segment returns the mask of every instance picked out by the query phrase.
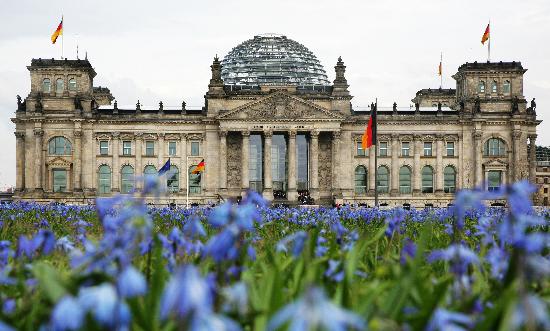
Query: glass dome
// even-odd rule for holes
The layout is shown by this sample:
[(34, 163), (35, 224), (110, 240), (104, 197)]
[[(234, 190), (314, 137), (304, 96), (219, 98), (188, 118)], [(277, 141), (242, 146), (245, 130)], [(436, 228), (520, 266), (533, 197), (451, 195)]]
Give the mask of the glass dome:
[(330, 85), (325, 70), (312, 52), (301, 44), (282, 35), (272, 34), (266, 34), (257, 36), (240, 44), (231, 50), (224, 58), (222, 62), (222, 78), (225, 85), (312, 85)]

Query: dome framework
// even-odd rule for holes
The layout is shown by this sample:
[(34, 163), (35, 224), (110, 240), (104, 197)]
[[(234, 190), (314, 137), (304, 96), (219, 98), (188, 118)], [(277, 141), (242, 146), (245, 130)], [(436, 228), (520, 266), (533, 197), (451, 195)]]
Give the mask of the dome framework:
[(265, 85), (296, 85), (300, 86), (311, 85), (319, 85), (326, 86), (330, 85), (325, 70), (313, 53), (303, 45), (282, 35), (272, 34), (265, 34), (256, 36), (240, 44), (231, 50), (224, 58), (222, 62), (222, 78), (225, 85), (246, 85), (250, 86)]

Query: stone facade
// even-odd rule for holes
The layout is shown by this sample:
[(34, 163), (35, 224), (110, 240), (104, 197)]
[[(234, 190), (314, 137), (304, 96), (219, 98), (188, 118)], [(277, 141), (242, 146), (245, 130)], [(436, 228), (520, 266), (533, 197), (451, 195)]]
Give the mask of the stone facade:
[[(170, 158), (176, 176), (168, 186), (170, 193), (156, 202), (161, 204), (212, 203), (240, 196), (254, 185), (267, 199), (293, 203), (305, 186), (316, 203), (374, 203), (375, 178), (374, 147), (366, 151), (359, 149), (361, 138), (369, 119), (369, 112), (354, 111), (342, 59), (335, 65), (336, 79), (330, 86), (262, 85), (249, 89), (224, 84), (221, 74), (221, 63), (216, 57), (211, 67), (212, 76), (202, 109), (170, 108), (160, 104), (158, 109), (143, 109), (138, 100), (135, 109), (119, 109), (107, 88), (93, 88), (94, 70), (88, 60), (33, 60), (30, 66), (31, 92), (18, 106), (14, 121), (16, 125), (17, 175), (15, 198), (48, 202), (89, 203), (95, 197), (142, 188), (129, 179), (149, 171), (155, 172)], [(390, 205), (445, 206), (450, 203), (456, 190), (494, 184), (497, 177), (502, 184), (525, 178), (535, 181), (536, 171), (535, 149), (526, 147), (535, 145), (537, 121), (534, 108), (527, 108), (523, 90), (523, 68), (519, 62), (503, 63), (464, 63), (454, 76), (457, 84), (455, 95), (446, 99), (451, 107), (378, 110), (378, 168), (388, 176), (379, 173), (379, 203)], [(187, 173), (203, 159), (206, 170), (198, 176)], [(50, 83), (49, 90), (45, 86), (47, 78)]]

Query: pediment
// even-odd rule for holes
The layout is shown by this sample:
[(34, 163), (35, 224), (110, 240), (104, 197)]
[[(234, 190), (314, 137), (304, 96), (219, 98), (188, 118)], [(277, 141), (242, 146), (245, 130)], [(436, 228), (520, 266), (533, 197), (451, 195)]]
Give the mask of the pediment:
[(47, 163), (50, 166), (61, 167), (65, 168), (66, 167), (70, 167), (72, 163), (63, 157), (57, 156), (52, 159), (48, 160)]
[(328, 110), (311, 102), (289, 94), (285, 91), (277, 91), (267, 96), (243, 105), (218, 116), (219, 120), (228, 119), (239, 119), (244, 120), (248, 119), (255, 120), (295, 120), (306, 119), (345, 120), (344, 116)]
[(483, 163), (483, 164), (485, 167), (489, 167), (498, 168), (505, 167), (509, 164), (503, 160), (498, 158), (493, 158), (495, 159), (491, 159)]

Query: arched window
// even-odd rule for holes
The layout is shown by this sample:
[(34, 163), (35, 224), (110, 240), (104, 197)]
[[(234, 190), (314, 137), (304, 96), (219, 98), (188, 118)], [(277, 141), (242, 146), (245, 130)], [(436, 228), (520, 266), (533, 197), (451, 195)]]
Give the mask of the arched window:
[(506, 146), (505, 142), (501, 139), (497, 138), (491, 138), (486, 141), (486, 142), (484, 146), (484, 155), (487, 156), (504, 156), (506, 153)]
[(194, 174), (192, 172), (196, 167), (198, 165), (193, 165), (188, 169), (189, 173), (189, 184), (188, 182), (189, 188), (189, 194), (192, 195), (197, 195), (201, 194), (201, 172)]
[(107, 165), (102, 165), (99, 167), (98, 174), (98, 188), (99, 194), (110, 194), (111, 192), (111, 168)]
[(144, 169), (144, 175), (157, 175), (158, 172), (157, 171), (156, 167), (152, 165), (146, 165)]
[(444, 170), (444, 192), (447, 193), (455, 193), (456, 191), (456, 172), (455, 168), (451, 166), (447, 166)]
[(478, 87), (478, 92), (481, 93), (485, 93), (485, 83), (484, 81), (480, 81)]
[(126, 165), (122, 167), (121, 172), (121, 193), (129, 193), (133, 190), (134, 186), (134, 171), (133, 167), (129, 165)]
[(51, 91), (51, 83), (50, 79), (46, 78), (45, 78), (42, 83), (42, 92), (45, 93), (50, 93)]
[(60, 78), (56, 80), (56, 93), (62, 93), (64, 89), (64, 83), (63, 79)]
[(491, 87), (491, 92), (493, 93), (497, 93), (497, 82), (495, 81), (493, 81)]
[(388, 193), (389, 189), (389, 171), (387, 167), (385, 166), (381, 166), (378, 168), (377, 175), (377, 188), (379, 193)]
[(511, 85), (509, 80), (506, 80), (503, 84), (503, 94), (509, 94), (511, 89)]
[(358, 194), (366, 194), (367, 186), (367, 171), (365, 167), (360, 165), (355, 168), (355, 192)]
[(429, 166), (424, 166), (422, 170), (422, 193), (433, 193), (433, 169)]
[(411, 172), (410, 168), (406, 166), (402, 166), (399, 171), (399, 187), (400, 193), (407, 194), (411, 193)]
[(50, 155), (70, 155), (71, 153), (71, 144), (67, 138), (60, 136), (58, 136), (53, 138), (49, 140), (49, 146), (48, 150)]
[(76, 91), (77, 89), (77, 84), (75, 79), (73, 78), (71, 78), (68, 83), (68, 89), (71, 91)]
[(171, 166), (169, 171), (167, 174), (167, 186), (169, 191), (172, 192), (178, 192), (179, 190), (179, 169), (175, 166)]

